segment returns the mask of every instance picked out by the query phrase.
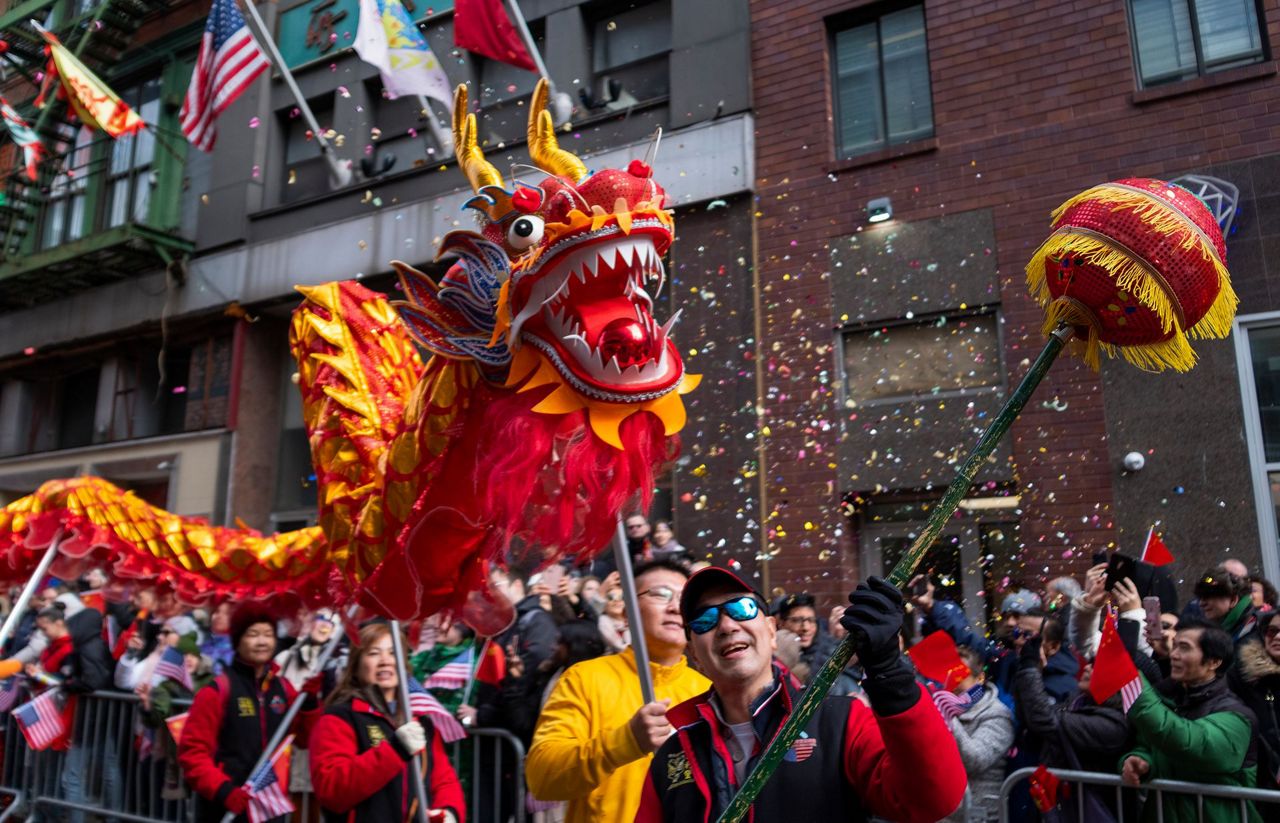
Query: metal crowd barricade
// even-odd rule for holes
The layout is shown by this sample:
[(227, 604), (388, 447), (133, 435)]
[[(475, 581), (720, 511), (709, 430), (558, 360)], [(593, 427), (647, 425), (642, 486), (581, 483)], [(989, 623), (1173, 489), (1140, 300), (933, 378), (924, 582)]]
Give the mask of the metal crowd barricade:
[[(1198, 822), (1205, 821), (1205, 798), (1223, 799), (1237, 803), (1242, 823), (1250, 823), (1251, 819), (1276, 820), (1280, 810), (1280, 791), (1168, 780), (1151, 780), (1137, 787), (1126, 786), (1117, 774), (1051, 769), (1049, 771), (1060, 780), (1073, 786), (1073, 792), (1080, 796), (1082, 786), (1114, 787), (1116, 801), (1115, 818), (1118, 823), (1125, 823), (1125, 791), (1145, 795), (1145, 803), (1157, 802), (1157, 820), (1165, 820), (1164, 795), (1179, 795), (1195, 797)], [(1010, 816), (1009, 802), (1012, 790), (1019, 782), (1029, 779), (1038, 769), (1034, 767), (1027, 767), (1016, 771), (1009, 775), (1001, 786), (1000, 797), (1000, 823), (1008, 823)], [(1086, 823), (1085, 802), (1075, 803), (1079, 823)], [(1255, 809), (1255, 802), (1273, 807), (1268, 813), (1262, 814)]]
[(521, 741), (507, 730), (496, 728), (470, 728), (466, 739), (451, 745), (450, 757), (461, 779), (465, 771), (469, 778), (463, 782), (467, 792), (468, 811), (466, 819), (480, 823), (506, 823), (509, 819), (517, 823), (526, 823), (527, 816), (524, 771), (525, 750)]
[[(136, 735), (140, 728), (141, 704), (137, 695), (104, 691), (78, 697), (70, 749), (64, 752), (30, 750), (15, 723), (10, 719), (4, 733), (4, 760), (0, 791), (18, 795), (4, 814), (38, 812), (43, 809), (60, 809), (71, 820), (84, 819), (90, 815), (110, 821), (130, 821), (134, 823), (186, 823), (194, 819), (194, 809), (189, 791), (182, 787), (176, 792), (165, 791), (165, 773), (171, 758), (144, 757)], [(191, 705), (189, 701), (174, 701), (175, 709), (184, 710)]]
[[(3, 743), (3, 761), (0, 770), (0, 796), (13, 797), (0, 813), (0, 821), (55, 810), (73, 820), (86, 818), (134, 823), (193, 823), (195, 805), (190, 791), (180, 781), (165, 792), (165, 773), (171, 758), (142, 757), (136, 739), (142, 703), (135, 694), (103, 691), (79, 697), (71, 749), (67, 752), (31, 751), (16, 724), (6, 715), (0, 715)], [(468, 785), (469, 820), (497, 823), (527, 823), (526, 796), (523, 776), (525, 752), (520, 740), (504, 729), (470, 728), (469, 739), (452, 745), (452, 759), (459, 774)], [(312, 819), (315, 799), (309, 792), (294, 796), (303, 821)], [(177, 712), (186, 711), (191, 701), (173, 701)], [(181, 798), (170, 797), (179, 786)]]

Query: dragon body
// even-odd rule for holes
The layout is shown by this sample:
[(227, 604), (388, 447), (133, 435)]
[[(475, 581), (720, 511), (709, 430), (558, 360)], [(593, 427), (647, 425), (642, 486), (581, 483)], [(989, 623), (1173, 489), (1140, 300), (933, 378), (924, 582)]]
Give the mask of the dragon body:
[(457, 89), (453, 130), (458, 163), (473, 188), (478, 231), (448, 234), (438, 252), (458, 259), (439, 280), (395, 261), (405, 299), (394, 303), (353, 281), (298, 288), (305, 300), (294, 314), (289, 335), (318, 485), (319, 528), (268, 536), (246, 529), (220, 528), (160, 511), (96, 478), (54, 481), (0, 511), (0, 538), (8, 534), (8, 577), (35, 568), (26, 551), (47, 544), (58, 525), (73, 536), (70, 556), (114, 568), (120, 578), (154, 579), (186, 602), (199, 602), (218, 592), (252, 598), (285, 592), (308, 600), (357, 601), (377, 613), (406, 620), (447, 608), (461, 612), (481, 634), (496, 632), (512, 618), (513, 606), (488, 585), (486, 569), (495, 562), (535, 569), (565, 556), (588, 557), (608, 544), (623, 506), (649, 503), (655, 473), (674, 457), (685, 414), (681, 395), (697, 386), (668, 336), (675, 318), (660, 326), (651, 310), (665, 278), (664, 257), (673, 240), (673, 221), (651, 169), (643, 162), (591, 173), (577, 157), (559, 147), (547, 108), (545, 81), (534, 94), (528, 128), (533, 181), (507, 185), (477, 144), (475, 115), (468, 114), (465, 87)]

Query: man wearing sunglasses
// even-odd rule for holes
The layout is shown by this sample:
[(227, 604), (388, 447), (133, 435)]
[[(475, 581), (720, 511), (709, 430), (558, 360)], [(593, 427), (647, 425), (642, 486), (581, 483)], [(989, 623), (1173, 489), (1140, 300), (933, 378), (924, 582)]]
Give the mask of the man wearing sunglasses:
[(566, 823), (634, 821), (649, 761), (654, 751), (674, 732), (667, 718), (668, 708), (706, 690), (709, 681), (688, 666), (684, 656), (686, 644), (685, 625), (680, 610), (680, 598), (689, 574), (681, 563), (664, 559), (638, 565), (634, 573), (643, 639), (646, 644), (657, 702), (643, 704), (633, 648), (576, 664), (564, 672), (545, 703), (526, 762), (526, 776), (531, 793), (540, 800), (567, 800)]
[[(932, 700), (925, 696), (900, 652), (898, 638), (903, 616), (902, 596), (880, 578), (872, 578), (853, 592), (841, 623), (852, 636), (867, 677), (862, 683), (872, 708), (848, 697), (827, 696), (753, 805), (755, 821), (863, 821), (873, 815), (907, 823), (937, 821), (957, 809), (967, 782), (957, 748)], [(761, 596), (730, 571), (712, 566), (693, 575), (684, 588), (680, 607), (690, 636), (690, 656), (712, 682), (711, 690), (672, 709), (667, 716), (677, 732), (654, 754), (636, 823), (657, 823), (718, 818), (801, 697), (798, 682), (773, 659), (776, 628)]]

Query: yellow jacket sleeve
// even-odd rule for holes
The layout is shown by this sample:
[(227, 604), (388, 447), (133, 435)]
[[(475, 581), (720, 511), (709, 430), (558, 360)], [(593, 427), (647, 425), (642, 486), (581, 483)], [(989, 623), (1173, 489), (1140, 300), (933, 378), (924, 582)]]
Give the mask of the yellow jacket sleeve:
[[(572, 667), (564, 673), (545, 704), (526, 762), (526, 776), (530, 790), (541, 800), (569, 800), (586, 796), (615, 770), (644, 756), (629, 727), (630, 714), (623, 711), (616, 700), (603, 699), (603, 695), (592, 694), (605, 685), (596, 681), (594, 689), (585, 682), (578, 667)], [(603, 730), (592, 736), (592, 711), (605, 714), (595, 725)], [(612, 712), (615, 706), (620, 710), (616, 717)]]

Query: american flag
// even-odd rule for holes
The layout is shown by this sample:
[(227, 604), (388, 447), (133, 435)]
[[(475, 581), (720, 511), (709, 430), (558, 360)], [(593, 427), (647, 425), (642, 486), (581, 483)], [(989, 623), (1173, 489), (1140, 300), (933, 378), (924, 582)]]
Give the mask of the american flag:
[(57, 690), (48, 690), (37, 697), (13, 710), (12, 716), (17, 722), (32, 750), (43, 751), (66, 733), (67, 729), (63, 718), (61, 697)]
[(216, 137), (215, 119), (271, 64), (251, 33), (234, 0), (214, 0), (209, 16), (189, 88), (181, 110), (181, 129), (193, 146), (207, 152), (212, 150)]
[(22, 690), (19, 677), (9, 677), (0, 682), (0, 712), (9, 712), (14, 706)]
[(250, 795), (248, 813), (249, 823), (264, 823), (277, 817), (292, 814), (295, 809), (287, 790), (289, 768), (293, 735), (289, 735), (268, 761), (262, 764), (250, 777), (246, 785)]
[(462, 653), (428, 677), (424, 687), (428, 689), (453, 689), (462, 688), (471, 679), (475, 656), (475, 647), (470, 647)]
[(171, 679), (182, 685), (189, 691), (194, 691), (192, 678), (185, 665), (185, 656), (175, 647), (166, 647), (155, 667), (152, 680), (153, 687), (162, 683), (167, 679)]
[(451, 743), (466, 737), (465, 730), (456, 718), (452, 716), (438, 700), (432, 695), (414, 678), (409, 678), (409, 711), (414, 717), (429, 716), (436, 730), (445, 742)]

